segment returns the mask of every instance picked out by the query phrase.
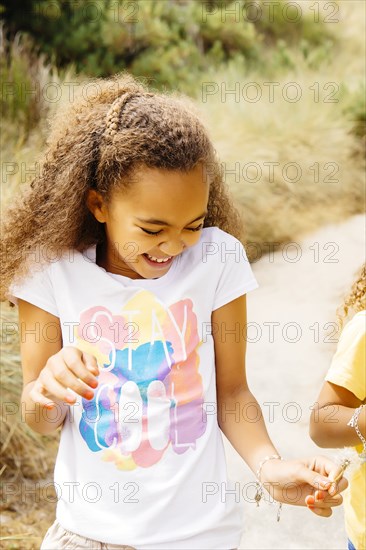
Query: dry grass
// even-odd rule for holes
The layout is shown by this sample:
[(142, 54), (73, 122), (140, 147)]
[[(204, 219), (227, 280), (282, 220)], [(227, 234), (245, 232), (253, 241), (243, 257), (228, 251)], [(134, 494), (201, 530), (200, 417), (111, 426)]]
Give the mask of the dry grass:
[(0, 468), (1, 478), (11, 480), (19, 478), (40, 479), (46, 476), (52, 464), (49, 459), (47, 445), (52, 444), (59, 436), (58, 432), (55, 436), (42, 436), (32, 431), (25, 422), (25, 411), (21, 409), (20, 400), (22, 385), (22, 375), (19, 351), (18, 320), (17, 309), (12, 309), (6, 304), (2, 304), (1, 327), (1, 407), (2, 411), (0, 441), (0, 458), (1, 464)]
[[(333, 32), (338, 36), (339, 44), (331, 59), (323, 62), (318, 68), (311, 68), (300, 55), (293, 54), (297, 68), (283, 71), (273, 79), (254, 72), (241, 77), (234, 66), (219, 74), (206, 73), (201, 82), (212, 83), (214, 94), (207, 96), (198, 95), (202, 112), (223, 163), (225, 178), (242, 211), (246, 224), (246, 241), (258, 243), (281, 243), (294, 240), (298, 237), (325, 224), (342, 220), (365, 209), (365, 163), (364, 158), (365, 140), (356, 135), (354, 129), (356, 122), (352, 118), (351, 105), (357, 101), (365, 108), (360, 99), (365, 86), (364, 82), (365, 36), (365, 6), (364, 2), (340, 1), (339, 23), (334, 23)], [(235, 90), (235, 85), (239, 87), (239, 99), (224, 90)], [(291, 99), (298, 93), (300, 98), (296, 103), (283, 98), (282, 92)], [(273, 82), (273, 98), (269, 97), (269, 82)], [(287, 83), (296, 83), (297, 90), (293, 86), (286, 89)], [(236, 163), (240, 175), (233, 174)], [(247, 83), (256, 83), (252, 87), (244, 88)], [(258, 102), (249, 101), (258, 94)]]
[[(6, 480), (2, 482), (0, 513), (1, 528), (0, 547), (9, 550), (38, 550), (48, 527), (52, 524), (55, 518), (56, 494), (52, 484), (52, 474), (51, 469), (47, 477), (39, 481), (34, 481), (24, 478), (12, 481)], [(49, 446), (49, 455), (55, 459), (56, 453), (56, 447)]]
[(1, 306), (1, 368), (0, 372), (1, 390), (1, 407), (2, 411), (0, 437), (0, 491), (1, 495), (0, 516), (1, 528), (0, 547), (12, 550), (35, 550), (39, 547), (45, 532), (54, 519), (55, 505), (55, 492), (52, 486), (52, 475), (60, 434), (59, 430), (55, 435), (43, 436), (32, 431), (24, 421), (24, 412), (21, 414), (20, 398), (22, 386), (22, 376), (19, 352), (19, 345), (17, 309), (12, 309), (4, 302)]

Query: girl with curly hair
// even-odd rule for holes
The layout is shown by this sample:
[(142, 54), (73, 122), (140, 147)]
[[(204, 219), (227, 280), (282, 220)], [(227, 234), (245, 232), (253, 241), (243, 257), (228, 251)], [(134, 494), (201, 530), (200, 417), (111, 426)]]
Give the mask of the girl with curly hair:
[[(348, 550), (364, 550), (366, 545), (366, 405), (366, 267), (364, 264), (343, 304), (337, 311), (337, 315), (339, 326), (342, 330), (338, 345), (317, 400), (317, 405), (312, 412), (310, 424), (310, 435), (316, 444), (322, 447), (355, 447), (361, 458), (359, 467), (350, 474), (349, 485), (344, 497), (345, 523), (348, 536)], [(350, 319), (343, 329), (344, 320)]]
[[(312, 512), (326, 518), (343, 499), (339, 493), (348, 485), (344, 477), (336, 488), (332, 482), (341, 469), (325, 457), (317, 456), (296, 460), (282, 460), (268, 435), (259, 406), (247, 384), (245, 371), (246, 331), (246, 293), (258, 287), (241, 241), (241, 220), (229, 197), (212, 143), (191, 102), (177, 93), (157, 93), (124, 72), (108, 79), (94, 79), (95, 96), (86, 99), (82, 94), (52, 120), (52, 129), (40, 172), (26, 191), (9, 206), (3, 225), (2, 297), (19, 306), (25, 422), (43, 435), (62, 428), (53, 481), (58, 495), (56, 519), (47, 532), (41, 548), (137, 548), (141, 550), (197, 548), (229, 549), (238, 547), (243, 529), (243, 512), (227, 476), (222, 431), (258, 478), (257, 503), (261, 497), (263, 484), (280, 503), (313, 504)], [(235, 327), (235, 340), (229, 333)]]

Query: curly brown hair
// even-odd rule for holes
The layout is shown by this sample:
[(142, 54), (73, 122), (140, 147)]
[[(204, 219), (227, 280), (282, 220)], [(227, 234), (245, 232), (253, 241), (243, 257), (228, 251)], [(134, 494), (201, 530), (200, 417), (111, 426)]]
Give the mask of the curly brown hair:
[(357, 277), (352, 286), (350, 291), (345, 298), (343, 303), (337, 310), (337, 317), (339, 325), (342, 330), (344, 321), (350, 316), (351, 312), (356, 313), (366, 309), (366, 264), (363, 264), (357, 275)]
[(96, 189), (108, 205), (114, 190), (126, 189), (133, 184), (133, 175), (140, 167), (188, 171), (201, 163), (209, 182), (208, 212), (203, 227), (217, 226), (240, 240), (244, 237), (241, 218), (230, 197), (228, 188), (224, 182), (220, 163), (207, 131), (200, 119), (193, 101), (176, 91), (164, 92), (149, 89), (145, 82), (124, 71), (107, 78), (96, 78), (88, 80), (88, 90), (93, 85), (94, 95), (86, 98), (82, 88), (69, 105), (60, 106), (50, 122), (51, 129), (40, 164), (39, 172), (28, 186), (15, 196), (3, 216), (1, 254), (1, 292), (0, 301), (4, 301), (14, 278), (21, 280), (30, 270), (32, 263), (31, 257), (37, 258), (37, 263), (47, 263), (68, 248), (82, 252), (94, 243), (105, 243), (104, 225), (97, 221), (86, 205), (86, 197), (90, 189)]

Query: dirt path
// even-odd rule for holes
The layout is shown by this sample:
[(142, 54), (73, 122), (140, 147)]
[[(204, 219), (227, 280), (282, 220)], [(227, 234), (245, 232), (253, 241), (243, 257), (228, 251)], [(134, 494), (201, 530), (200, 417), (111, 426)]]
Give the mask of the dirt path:
[[(270, 435), (282, 456), (292, 458), (314, 454), (336, 456), (337, 450), (319, 449), (308, 436), (308, 424), (311, 405), (315, 402), (324, 376), (336, 347), (338, 335), (334, 333), (334, 323), (336, 309), (355, 278), (355, 274), (365, 257), (365, 219), (363, 215), (358, 215), (339, 225), (326, 226), (293, 245), (285, 248), (272, 255), (264, 256), (252, 266), (260, 288), (248, 294), (248, 319), (252, 324), (248, 332), (247, 370), (250, 387), (262, 407)], [(240, 548), (249, 550), (286, 549), (305, 549), (340, 550), (348, 547), (343, 522), (343, 511), (341, 507), (334, 509), (332, 518), (320, 518), (304, 508), (283, 505), (280, 523), (276, 522), (277, 505), (263, 503), (257, 508), (250, 500), (254, 494), (249, 485), (253, 483), (254, 475), (224, 437), (225, 446), (228, 456), (228, 470), (230, 478), (240, 483), (241, 497), (245, 511), (246, 525)]]

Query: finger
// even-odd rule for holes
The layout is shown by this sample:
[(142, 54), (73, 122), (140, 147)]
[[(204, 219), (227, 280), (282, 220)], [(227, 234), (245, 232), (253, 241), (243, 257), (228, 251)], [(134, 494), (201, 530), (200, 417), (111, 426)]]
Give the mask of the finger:
[(305, 502), (307, 506), (314, 506), (315, 504), (315, 497), (313, 495), (309, 495), (305, 498)]
[(310, 458), (309, 461), (313, 460), (313, 464), (311, 469), (317, 472), (320, 472), (324, 477), (331, 478), (333, 480), (338, 473), (339, 473), (341, 468), (331, 459), (325, 456), (321, 455), (317, 455)]
[(322, 508), (329, 507), (336, 507), (341, 505), (343, 501), (343, 497), (341, 495), (337, 495), (333, 497), (329, 497), (329, 495), (324, 497), (326, 498), (320, 499), (315, 497), (315, 506)]
[(306, 504), (309, 510), (311, 511), (318, 516), (329, 517), (332, 515), (332, 509), (329, 507), (323, 507), (316, 503), (315, 500), (314, 496), (310, 495), (307, 496), (305, 500), (306, 500)]
[[(334, 481), (339, 475), (342, 471), (342, 466), (335, 464), (332, 460), (327, 457), (320, 455), (310, 458), (307, 464), (308, 467), (315, 472), (320, 472), (322, 475), (322, 479), (327, 479), (329, 483), (329, 487), (325, 484), (319, 483), (318, 488), (324, 489), (328, 490), (329, 494), (334, 495), (344, 490), (348, 485), (348, 481), (343, 476), (339, 481), (339, 486), (338, 481)], [(315, 478), (315, 484), (317, 481)]]
[(344, 482), (338, 487), (337, 483), (346, 478), (340, 476), (340, 480), (336, 479), (342, 474), (342, 465), (337, 464), (332, 460), (327, 457), (321, 455), (314, 457), (314, 465), (312, 469), (325, 475), (331, 483), (328, 489), (329, 493), (333, 495), (344, 490), (348, 486), (348, 482)]
[(68, 403), (75, 404), (77, 397), (75, 393), (89, 400), (93, 398), (94, 394), (90, 387), (77, 379), (67, 368), (63, 361), (58, 361), (57, 358), (48, 367), (48, 372), (42, 373), (40, 374), (40, 378), (44, 385), (52, 396), (56, 396), (56, 398)]
[(338, 506), (342, 505), (343, 499), (341, 495), (337, 495), (331, 498), (327, 492), (320, 491), (320, 492), (316, 491), (314, 495), (308, 495), (305, 500), (306, 505), (309, 506), (321, 508), (326, 508)]
[(82, 352), (82, 359), (85, 365), (95, 376), (99, 375), (99, 369), (96, 357), (86, 352)]
[(36, 382), (33, 386), (29, 393), (29, 397), (31, 398), (34, 403), (38, 403), (42, 406), (44, 406), (47, 408), (52, 408), (56, 403), (49, 398), (44, 395), (45, 390), (44, 386), (40, 383)]
[[(74, 389), (66, 383), (66, 385), (53, 376), (53, 370), (49, 370), (47, 371), (41, 371), (39, 377), (40, 381), (46, 389), (45, 393), (47, 398), (48, 396), (51, 400), (55, 398), (62, 401), (73, 405), (76, 401), (74, 393), (67, 388)], [(89, 387), (90, 393), (91, 391)]]
[(316, 489), (328, 489), (331, 485), (331, 481), (327, 477), (323, 476), (316, 471), (314, 471), (305, 465), (301, 465), (303, 466), (299, 469), (296, 481), (306, 482), (307, 484)]
[(55, 401), (66, 401), (60, 396), (63, 396), (65, 390), (62, 386), (58, 387), (54, 385), (48, 380), (46, 384), (42, 384), (39, 380), (35, 383), (32, 389), (29, 393), (30, 398), (35, 402), (47, 408), (51, 408), (57, 405)]
[(94, 389), (98, 386), (98, 381), (96, 377), (92, 374), (83, 361), (83, 356), (84, 354), (75, 348), (64, 348), (62, 356), (57, 358), (63, 360), (69, 371), (70, 371), (78, 378)]
[(331, 462), (331, 464), (326, 463), (328, 464), (325, 467), (327, 472), (328, 478), (332, 481), (336, 480), (342, 472), (343, 471), (342, 466), (333, 462)]
[(64, 399), (68, 402), (75, 402), (76, 398), (72, 392), (67, 392), (67, 387), (86, 399), (89, 399), (93, 398), (94, 394), (90, 386), (89, 386), (75, 376), (74, 373), (69, 370), (60, 356), (55, 356), (49, 366), (52, 372), (53, 378), (54, 378), (52, 387), (55, 388), (55, 382), (63, 388), (63, 394), (62, 399)]
[(330, 517), (332, 514), (333, 513), (331, 508), (323, 508), (308, 506), (309, 509), (315, 514), (322, 517)]
[(328, 490), (329, 494), (333, 496), (345, 490), (348, 486), (348, 482), (347, 478), (343, 477), (338, 481), (336, 482), (332, 482)]

